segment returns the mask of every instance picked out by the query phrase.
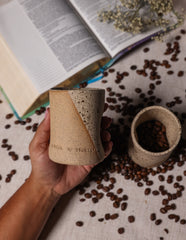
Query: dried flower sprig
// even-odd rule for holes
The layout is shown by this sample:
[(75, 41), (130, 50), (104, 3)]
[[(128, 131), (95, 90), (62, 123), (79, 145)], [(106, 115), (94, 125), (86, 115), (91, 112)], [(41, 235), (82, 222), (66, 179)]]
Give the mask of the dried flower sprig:
[[(174, 8), (173, 1), (171, 0), (116, 0), (114, 7), (107, 10), (103, 10), (99, 12), (98, 17), (99, 21), (110, 23), (112, 22), (116, 29), (134, 34), (137, 34), (145, 31), (150, 28), (154, 27), (158, 27), (165, 28), (168, 26), (173, 29), (177, 27), (183, 23), (184, 19), (184, 14), (176, 12)], [(172, 25), (170, 17), (173, 12), (172, 17), (176, 18), (177, 23)]]

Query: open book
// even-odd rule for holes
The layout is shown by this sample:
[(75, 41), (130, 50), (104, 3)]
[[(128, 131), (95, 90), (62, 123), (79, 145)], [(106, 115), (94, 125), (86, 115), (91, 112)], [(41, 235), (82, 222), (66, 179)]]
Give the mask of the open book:
[(143, 34), (133, 35), (116, 30), (111, 24), (106, 24), (100, 23), (97, 19), (98, 11), (114, 1), (104, 0), (28, 0), (0, 0), (0, 85), (16, 112), (17, 116), (24, 118), (35, 109), (48, 101), (48, 90), (53, 87), (71, 87), (77, 84), (91, 76), (95, 73), (99, 73), (99, 69), (108, 67), (122, 55), (133, 47), (149, 39), (153, 34), (157, 33), (160, 29), (154, 29)]

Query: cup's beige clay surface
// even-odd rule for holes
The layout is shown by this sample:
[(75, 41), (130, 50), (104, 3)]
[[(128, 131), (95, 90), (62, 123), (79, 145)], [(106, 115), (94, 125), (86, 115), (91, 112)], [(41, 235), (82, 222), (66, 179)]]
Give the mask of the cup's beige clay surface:
[(104, 108), (105, 94), (105, 89), (82, 88), (84, 89), (76, 89), (66, 90), (60, 89), (50, 90), (49, 94), (50, 100), (50, 129), (51, 133), (50, 136), (49, 157), (54, 161), (62, 164), (81, 165), (88, 165), (95, 164), (102, 161), (104, 158), (104, 151), (101, 140), (100, 135), (100, 128), (101, 120)]
[[(173, 151), (177, 145), (180, 139), (181, 135), (181, 126), (179, 121), (175, 115), (172, 112), (165, 108), (160, 106), (153, 106), (145, 108), (137, 114), (132, 123), (131, 130), (131, 137), (129, 143), (129, 155), (132, 159), (132, 160), (138, 164), (143, 167), (148, 167), (148, 168), (156, 166), (160, 164), (164, 161), (167, 160), (170, 155)], [(139, 145), (137, 136), (136, 129), (139, 125), (146, 121), (150, 121), (151, 120), (157, 120), (161, 122), (166, 128), (166, 134), (169, 145), (169, 149), (165, 151), (156, 153), (155, 152), (151, 152), (144, 149)]]

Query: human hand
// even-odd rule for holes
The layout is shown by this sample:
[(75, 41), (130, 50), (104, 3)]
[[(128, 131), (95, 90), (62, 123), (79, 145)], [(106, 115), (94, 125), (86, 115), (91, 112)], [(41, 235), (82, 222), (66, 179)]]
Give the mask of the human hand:
[[(35, 184), (39, 184), (50, 189), (56, 193), (61, 195), (69, 191), (84, 180), (84, 179), (89, 173), (94, 166), (95, 165), (89, 165), (79, 166), (59, 164), (54, 162), (50, 160), (48, 152), (49, 148), (50, 132), (50, 113), (48, 108), (46, 112), (45, 118), (39, 126), (35, 135), (29, 146), (30, 155), (32, 166), (32, 171), (30, 177), (35, 183)], [(111, 119), (107, 117), (103, 117), (101, 127), (101, 136), (105, 152), (105, 158), (109, 155), (112, 149), (113, 143), (111, 142), (111, 138), (110, 133), (106, 129), (111, 125)]]

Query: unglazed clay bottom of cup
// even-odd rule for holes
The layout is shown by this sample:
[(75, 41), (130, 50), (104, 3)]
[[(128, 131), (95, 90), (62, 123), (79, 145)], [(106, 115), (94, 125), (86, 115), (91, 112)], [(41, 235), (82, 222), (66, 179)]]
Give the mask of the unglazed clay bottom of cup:
[[(160, 106), (153, 106), (145, 108), (137, 114), (132, 123), (131, 130), (131, 136), (129, 142), (129, 155), (133, 161), (143, 167), (147, 167), (148, 168), (152, 167), (157, 166), (167, 159), (173, 151), (177, 145), (180, 139), (181, 135), (181, 125), (178, 119), (172, 112), (165, 108)], [(141, 123), (151, 120), (157, 120), (159, 121), (165, 126), (166, 130), (166, 134), (169, 145), (169, 149), (165, 151), (161, 152), (152, 152), (148, 151), (141, 147), (139, 143), (138, 144), (138, 139), (136, 129)]]
[(104, 109), (105, 93), (105, 89), (82, 88), (84, 89), (58, 89), (50, 90), (49, 94), (50, 100), (50, 135), (49, 156), (52, 161), (63, 164), (80, 165), (91, 165), (100, 162), (104, 159), (104, 151), (101, 140), (100, 135), (100, 128), (101, 120)]

